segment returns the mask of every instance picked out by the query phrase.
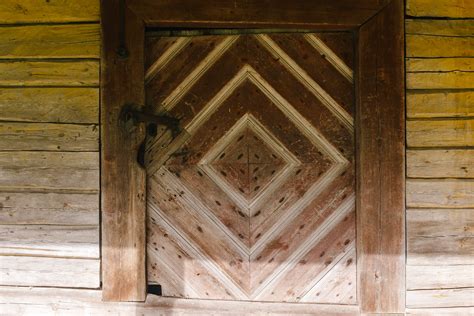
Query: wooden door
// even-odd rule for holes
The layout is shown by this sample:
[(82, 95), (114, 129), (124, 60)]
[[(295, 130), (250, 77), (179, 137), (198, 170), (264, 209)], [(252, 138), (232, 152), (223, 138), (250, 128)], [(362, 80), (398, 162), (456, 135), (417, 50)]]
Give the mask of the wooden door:
[(164, 296), (192, 298), (356, 304), (354, 125), (353, 44), (352, 33), (335, 33), (281, 33), (225, 35), (175, 36), (151, 33), (147, 36), (145, 52), (146, 76), (146, 100), (156, 113), (164, 113), (181, 119), (182, 132), (176, 135), (161, 129), (156, 137), (149, 137), (146, 145), (147, 191), (147, 282), (161, 285)]

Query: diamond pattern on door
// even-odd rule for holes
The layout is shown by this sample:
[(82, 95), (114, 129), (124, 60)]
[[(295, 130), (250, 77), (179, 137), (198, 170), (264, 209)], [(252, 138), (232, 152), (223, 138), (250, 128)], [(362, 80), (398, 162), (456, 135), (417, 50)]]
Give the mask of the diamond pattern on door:
[(157, 113), (164, 112), (181, 119), (183, 130), (175, 139), (168, 131), (161, 130), (157, 138), (148, 139), (146, 157), (148, 177), (148, 281), (162, 285), (163, 294), (167, 296), (194, 298), (356, 304), (354, 167), (352, 55), (352, 36), (348, 33), (312, 33), (308, 34), (283, 34), (177, 37), (148, 36), (146, 55), (146, 99)]

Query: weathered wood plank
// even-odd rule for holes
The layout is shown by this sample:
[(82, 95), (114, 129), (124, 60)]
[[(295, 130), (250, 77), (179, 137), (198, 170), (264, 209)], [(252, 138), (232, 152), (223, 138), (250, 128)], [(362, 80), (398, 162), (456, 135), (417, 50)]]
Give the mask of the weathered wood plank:
[(441, 236), (458, 236), (469, 237), (474, 235), (474, 209), (409, 209), (407, 212), (407, 232), (410, 237), (423, 236), (428, 237)]
[(297, 0), (291, 2), (274, 0), (271, 5), (261, 1), (249, 1), (237, 0), (231, 3), (218, 0), (210, 0), (198, 3), (187, 0), (158, 1), (152, 0), (132, 1), (129, 7), (149, 25), (170, 27), (175, 26), (201, 27), (250, 28), (260, 27), (269, 25), (274, 28), (284, 28), (293, 27), (321, 29), (321, 28), (340, 29), (348, 29), (360, 26), (371, 17), (379, 12), (388, 1), (384, 0), (361, 0), (357, 1), (347, 0), (340, 0), (336, 1), (326, 0), (311, 1)]
[(474, 315), (474, 307), (455, 307), (451, 308), (434, 308), (412, 309), (406, 309), (406, 315), (411, 316), (453, 316), (470, 315)]
[(99, 227), (95, 226), (67, 226), (45, 225), (0, 225), (0, 255), (44, 256), (51, 257), (87, 258), (99, 259)]
[[(358, 169), (359, 175), (357, 181), (357, 246), (358, 300), (363, 313), (403, 313), (405, 309), (405, 202), (405, 149), (404, 62), (403, 1), (392, 1), (378, 15), (362, 26), (359, 32), (359, 98), (357, 106), (356, 131)], [(378, 81), (379, 73), (384, 77), (384, 81)]]
[(407, 176), (413, 178), (474, 178), (474, 150), (468, 150), (451, 149), (447, 150), (407, 150)]
[(0, 256), (0, 285), (28, 286), (47, 286), (77, 288), (98, 288), (100, 285), (100, 260), (94, 259), (74, 259), (39, 257), (15, 256)]
[(45, 224), (52, 225), (91, 225), (99, 225), (99, 194), (47, 193), (37, 193), (27, 192), (23, 193), (7, 192), (0, 192), (0, 224), (9, 225)]
[(407, 88), (410, 89), (467, 89), (474, 88), (474, 72), (464, 71), (443, 71), (438, 72), (433, 69), (433, 71), (421, 72), (407, 72)]
[(473, 303), (474, 293), (474, 288), (464, 288), (460, 289), (452, 289), (430, 290), (407, 291), (407, 308), (425, 308), (448, 307), (471, 307)]
[(96, 0), (83, 0), (79, 1), (73, 0), (51, 0), (47, 1), (25, 0), (2, 0), (0, 3), (0, 24), (38, 23), (51, 22), (57, 23), (66, 22), (95, 22), (99, 21), (99, 2)]
[(407, 91), (407, 118), (431, 118), (454, 117), (459, 117), (474, 116), (474, 91), (454, 91), (450, 90), (446, 91), (437, 91), (423, 90), (415, 91)]
[(474, 58), (438, 58), (434, 59), (420, 58), (409, 58), (406, 63), (407, 71), (407, 89), (465, 89), (474, 88), (474, 77), (473, 73), (474, 67)]
[(34, 123), (10, 123), (0, 122), (0, 146), (1, 150), (14, 151), (34, 150), (55, 151), (98, 151), (99, 143), (99, 133), (97, 125), (54, 124)]
[(474, 258), (471, 257), (474, 250), (474, 209), (410, 209), (407, 213), (407, 220), (408, 252), (407, 261), (409, 265), (429, 265), (474, 264)]
[(410, 179), (407, 182), (407, 207), (413, 207), (436, 208), (474, 208), (474, 180), (453, 180), (449, 179), (443, 180), (436, 180), (428, 179), (424, 180)]
[(474, 119), (460, 119), (456, 120), (452, 119), (453, 120), (411, 121), (407, 121), (407, 143), (409, 147), (465, 147), (474, 146)]
[(474, 252), (474, 236), (445, 236), (441, 235), (435, 236), (411, 236), (409, 233), (407, 240), (407, 264), (412, 265), (474, 265), (474, 258), (472, 255)]
[(469, 57), (474, 56), (474, 37), (452, 37), (433, 35), (406, 35), (406, 57)]
[[(101, 122), (103, 131), (101, 140), (102, 150), (101, 178), (102, 216), (102, 289), (103, 299), (107, 301), (145, 301), (146, 294), (146, 174), (137, 161), (137, 152), (145, 137), (145, 129), (142, 123), (131, 134), (124, 126), (121, 117), (125, 103), (144, 104), (144, 38), (145, 34), (143, 21), (127, 9), (124, 13), (126, 28), (122, 44), (119, 38), (121, 18), (119, 0), (101, 0), (101, 21), (103, 41), (101, 58)], [(118, 57), (117, 50), (121, 47), (128, 50), (128, 58)]]
[(0, 120), (7, 121), (44, 122), (69, 123), (92, 123), (97, 124), (99, 120), (99, 89), (95, 88), (4, 88), (0, 90), (0, 109), (1, 115)]
[(0, 58), (7, 58), (11, 59), (16, 58), (100, 58), (100, 31), (99, 24), (75, 24), (67, 25), (36, 25), (16, 26), (0, 27)]
[(99, 153), (95, 152), (80, 152), (76, 153), (68, 152), (25, 152), (0, 152), (0, 164), (2, 167), (0, 170), (0, 190), (25, 190), (40, 191), (57, 190), (76, 191), (83, 190), (91, 192), (98, 192), (99, 188)]
[(99, 63), (96, 61), (82, 61), (4, 61), (0, 62), (0, 86), (88, 86), (97, 87), (99, 84)]
[(464, 18), (474, 18), (474, 4), (472, 1), (460, 0), (437, 0), (435, 6), (432, 0), (407, 0), (407, 14), (413, 16), (441, 17)]
[(439, 20), (431, 19), (433, 20), (419, 19), (405, 19), (406, 34), (427, 35), (453, 36), (457, 36), (461, 37), (466, 36), (474, 36), (474, 23), (470, 20)]
[(261, 315), (265, 314), (278, 315), (315, 315), (340, 316), (359, 315), (358, 307), (349, 305), (305, 304), (251, 302), (199, 300), (166, 298), (153, 295), (148, 295), (145, 303), (110, 303), (101, 301), (101, 291), (95, 290), (62, 289), (46, 288), (22, 288), (5, 286), (0, 288), (0, 310), (4, 311), (9, 315), (46, 315), (53, 314), (82, 315), (86, 314), (99, 315), (112, 315), (123, 314), (128, 315), (137, 314), (148, 316), (160, 314), (197, 315)]
[(407, 290), (434, 289), (444, 289), (457, 288), (474, 287), (474, 265), (446, 265), (440, 266), (431, 265), (427, 266), (407, 266)]

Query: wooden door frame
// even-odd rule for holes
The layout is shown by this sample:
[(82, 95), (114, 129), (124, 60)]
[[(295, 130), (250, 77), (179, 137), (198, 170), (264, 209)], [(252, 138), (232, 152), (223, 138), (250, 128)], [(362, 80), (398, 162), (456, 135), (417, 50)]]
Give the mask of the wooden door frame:
[(146, 174), (137, 162), (137, 153), (145, 135), (144, 126), (139, 126), (131, 132), (126, 132), (121, 117), (124, 106), (131, 103), (144, 104), (144, 40), (146, 27), (254, 28), (355, 30), (357, 56), (355, 80), (356, 85), (357, 255), (358, 279), (358, 301), (362, 312), (401, 313), (405, 310), (405, 139), (404, 62), (404, 0), (291, 0), (241, 0), (231, 1), (209, 0), (101, 0), (102, 45), (101, 99), (101, 119), (102, 163), (101, 174), (102, 218), (102, 283), (103, 299), (109, 301), (144, 301), (146, 297), (146, 269), (145, 265), (146, 247)]

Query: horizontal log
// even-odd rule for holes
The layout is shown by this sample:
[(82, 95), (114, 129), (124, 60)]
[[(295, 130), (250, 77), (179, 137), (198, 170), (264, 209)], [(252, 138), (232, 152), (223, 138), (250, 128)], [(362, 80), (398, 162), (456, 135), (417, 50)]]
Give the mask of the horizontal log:
[(433, 59), (421, 58), (409, 58), (406, 63), (407, 71), (407, 89), (465, 89), (474, 88), (474, 58), (437, 58)]
[(88, 86), (97, 87), (99, 84), (99, 61), (88, 61), (80, 60), (78, 61), (4, 61), (0, 62), (0, 86)]
[(407, 58), (406, 63), (406, 67), (408, 72), (466, 72), (474, 71), (474, 58)]
[(474, 258), (472, 254), (474, 253), (474, 236), (467, 237), (463, 236), (412, 236), (409, 234), (407, 238), (407, 265), (474, 265)]
[(454, 307), (450, 308), (434, 308), (412, 309), (406, 309), (406, 315), (409, 316), (455, 316), (470, 315), (474, 315), (474, 307)]
[(0, 170), (0, 191), (5, 190), (19, 190), (46, 191), (55, 189), (76, 191), (85, 190), (92, 192), (98, 192), (99, 188), (99, 152), (93, 152), (0, 152), (0, 165), (3, 167)]
[(99, 1), (95, 0), (50, 0), (46, 1), (28, 0), (2, 0), (0, 3), (0, 24), (36, 23), (40, 23), (51, 22), (55, 23), (68, 22), (80, 22), (99, 21)]
[(407, 291), (407, 308), (424, 308), (447, 307), (469, 307), (473, 305), (474, 288), (462, 288), (460, 289), (451, 289), (427, 290)]
[(353, 305), (312, 304), (300, 303), (296, 304), (290, 303), (255, 302), (178, 299), (153, 295), (148, 295), (145, 303), (121, 302), (102, 302), (101, 291), (95, 290), (64, 289), (52, 288), (34, 288), (0, 287), (0, 309), (9, 315), (43, 315), (56, 314), (79, 315), (103, 315), (107, 314), (116, 315), (144, 315), (148, 316), (160, 314), (167, 315), (175, 314), (184, 315), (264, 315), (311, 315), (340, 316), (359, 315), (359, 306)]
[(29, 286), (44, 286), (78, 288), (98, 288), (100, 285), (100, 260), (96, 259), (74, 259), (39, 257), (15, 256), (0, 256), (0, 285)]
[(429, 266), (407, 266), (406, 272), (407, 290), (434, 289), (446, 289), (455, 288), (474, 287), (474, 265), (449, 265), (435, 266), (431, 265)]
[(53, 257), (85, 258), (99, 259), (99, 230), (98, 226), (66, 226), (44, 225), (0, 225), (0, 255), (42, 256)]
[(450, 150), (407, 150), (407, 176), (411, 178), (474, 178), (474, 150), (448, 149)]
[(474, 56), (474, 39), (471, 37), (450, 37), (434, 35), (406, 35), (406, 57), (413, 57), (469, 57)]
[[(474, 264), (474, 258), (472, 254), (474, 250), (474, 209), (446, 209), (442, 210), (438, 209), (409, 209), (407, 212), (407, 261), (408, 265), (432, 265), (437, 266), (457, 264)], [(430, 280), (430, 282), (435, 282), (436, 278)]]
[(460, 0), (436, 0), (436, 4), (434, 6), (433, 0), (407, 0), (407, 15), (413, 16), (436, 17), (466, 18), (474, 18), (474, 4), (472, 1)]
[(0, 58), (100, 58), (100, 28), (98, 23), (93, 24), (76, 24), (54, 25), (34, 25), (16, 26), (0, 27)]
[(456, 91), (450, 90), (446, 91), (412, 90), (407, 92), (407, 118), (431, 118), (454, 117), (459, 117), (474, 116), (474, 91)]
[[(474, 36), (474, 23), (469, 20), (446, 20), (412, 19), (405, 20), (406, 34), (415, 35), (429, 35), (452, 36), (462, 37), (469, 36)], [(444, 0), (438, 0), (439, 3)]]
[(99, 194), (47, 193), (40, 193), (24, 192), (20, 193), (10, 192), (0, 192), (0, 224), (7, 225), (24, 225), (33, 224), (89, 226), (99, 225)]
[(98, 151), (99, 147), (99, 133), (97, 125), (54, 124), (34, 123), (8, 123), (0, 122), (0, 146), (1, 150), (14, 151), (40, 150), (49, 151)]
[(474, 88), (474, 72), (452, 71), (445, 72), (406, 72), (407, 80), (407, 89), (469, 89)]
[(474, 119), (454, 120), (437, 120), (407, 121), (407, 143), (408, 147), (465, 147), (474, 146)]
[(407, 205), (409, 207), (438, 208), (474, 208), (474, 180), (435, 179), (408, 179), (406, 183)]
[(446, 236), (469, 237), (474, 237), (474, 209), (407, 209), (407, 233), (409, 237), (433, 237)]
[(99, 88), (48, 88), (6, 88), (0, 89), (0, 109), (1, 115), (0, 120), (7, 121), (44, 122), (69, 123), (86, 123), (97, 124), (99, 120)]

